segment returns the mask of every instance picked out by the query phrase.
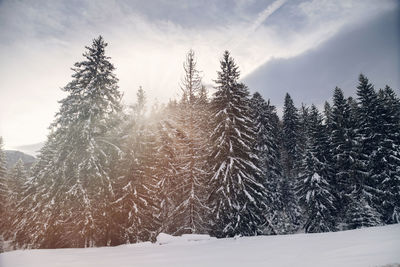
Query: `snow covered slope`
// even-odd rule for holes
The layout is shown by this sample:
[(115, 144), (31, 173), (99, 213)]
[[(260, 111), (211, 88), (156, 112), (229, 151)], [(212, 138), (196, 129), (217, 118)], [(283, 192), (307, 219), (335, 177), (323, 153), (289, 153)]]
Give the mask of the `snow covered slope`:
[(102, 248), (76, 249), (36, 250), (15, 251), (0, 254), (0, 267), (36, 266), (45, 267), (78, 266), (86, 267), (119, 266), (161, 266), (166, 267), (175, 266), (243, 266), (247, 267), (254, 266), (342, 266), (364, 266), (399, 266), (400, 260), (400, 224), (387, 226), (332, 233), (314, 234), (301, 234), (281, 236), (266, 236), (223, 239), (216, 239), (199, 236), (180, 238), (170, 237), (163, 235), (159, 242), (154, 244), (148, 243)]

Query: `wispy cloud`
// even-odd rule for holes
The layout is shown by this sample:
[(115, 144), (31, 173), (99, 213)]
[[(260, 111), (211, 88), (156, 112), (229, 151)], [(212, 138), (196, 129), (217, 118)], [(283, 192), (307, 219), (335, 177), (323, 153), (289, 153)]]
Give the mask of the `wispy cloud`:
[(257, 30), (263, 24), (265, 20), (280, 8), (286, 1), (287, 0), (276, 0), (270, 5), (261, 12), (258, 14), (257, 18), (249, 28), (251, 32), (253, 32)]

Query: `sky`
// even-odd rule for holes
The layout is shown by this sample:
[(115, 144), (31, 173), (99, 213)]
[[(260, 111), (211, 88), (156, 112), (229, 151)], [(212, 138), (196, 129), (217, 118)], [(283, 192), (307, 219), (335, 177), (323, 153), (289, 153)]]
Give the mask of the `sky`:
[(350, 25), (320, 45), (296, 56), (288, 58), (274, 58), (263, 64), (244, 78), (244, 82), (251, 88), (259, 91), (269, 98), (278, 108), (282, 107), (285, 92), (289, 93), (297, 105), (303, 103), (307, 105), (314, 103), (322, 108), (324, 99), (332, 102), (333, 89), (337, 86), (343, 90), (346, 96), (354, 96), (358, 82), (359, 73), (362, 73), (367, 76), (376, 89), (384, 88), (386, 84), (390, 86), (400, 95), (400, 7), (383, 13), (361, 24)]
[[(279, 107), (283, 101), (283, 95), (287, 91), (297, 97), (296, 103), (313, 100), (318, 105), (330, 97), (334, 85), (343, 86), (346, 93), (351, 94), (359, 73), (365, 71), (367, 76), (371, 73), (371, 82), (384, 83), (399, 87), (398, 73), (400, 73), (398, 32), (399, 24), (399, 1), (395, 0), (261, 0), (210, 0), (196, 1), (172, 0), (134, 1), (122, 0), (86, 1), (0, 0), (0, 136), (3, 136), (6, 149), (45, 141), (48, 128), (59, 108), (58, 101), (66, 96), (61, 90), (71, 79), (71, 68), (75, 62), (82, 60), (85, 45), (90, 45), (93, 38), (102, 35), (109, 44), (106, 52), (115, 66), (120, 88), (124, 95), (124, 103), (133, 103), (138, 86), (143, 86), (149, 101), (166, 102), (170, 99), (179, 97), (179, 85), (183, 72), (182, 64), (189, 49), (195, 50), (199, 69), (202, 73), (204, 82), (211, 90), (219, 65), (219, 61), (224, 50), (230, 51), (240, 69), (242, 80), (248, 84), (251, 92), (260, 91), (263, 96)], [(361, 67), (373, 65), (379, 60), (379, 66), (365, 68)], [(368, 40), (374, 44), (365, 45)]]

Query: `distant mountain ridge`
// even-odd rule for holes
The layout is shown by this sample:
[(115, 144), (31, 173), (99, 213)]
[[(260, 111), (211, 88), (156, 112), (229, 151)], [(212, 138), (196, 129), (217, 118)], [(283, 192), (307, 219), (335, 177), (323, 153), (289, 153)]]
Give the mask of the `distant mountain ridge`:
[(22, 152), (29, 155), (36, 156), (39, 154), (40, 149), (43, 147), (44, 143), (45, 142), (40, 142), (38, 143), (32, 144), (19, 146), (15, 147), (13, 147), (13, 150), (21, 151)]
[(27, 154), (20, 151), (14, 150), (5, 150), (6, 161), (6, 165), (7, 169), (11, 169), (17, 162), (20, 158), (24, 163), (25, 168), (29, 169), (33, 164), (36, 160), (37, 159), (33, 156)]

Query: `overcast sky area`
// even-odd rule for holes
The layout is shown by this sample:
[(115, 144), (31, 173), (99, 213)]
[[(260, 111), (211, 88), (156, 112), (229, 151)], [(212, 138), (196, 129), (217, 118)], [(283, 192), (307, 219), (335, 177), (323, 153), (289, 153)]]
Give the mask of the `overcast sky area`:
[(185, 1), (181, 0), (135, 1), (44, 1), (38, 0), (24, 1), (0, 0), (0, 136), (3, 136), (6, 149), (44, 141), (59, 106), (57, 101), (65, 96), (61, 90), (71, 79), (71, 68), (74, 63), (83, 59), (84, 46), (91, 44), (92, 39), (101, 34), (109, 44), (106, 52), (115, 66), (120, 88), (124, 93), (124, 103), (135, 102), (135, 95), (140, 84), (145, 89), (149, 101), (165, 102), (179, 96), (179, 83), (183, 73), (182, 64), (189, 49), (194, 49), (204, 82), (208, 87), (212, 88), (223, 50), (229, 50), (239, 66), (243, 81), (247, 83), (251, 92), (259, 91), (266, 99), (271, 98), (273, 104), (281, 108), (285, 91), (291, 93), (296, 103), (314, 103), (320, 105), (331, 96), (335, 85), (342, 87), (348, 96), (354, 93), (358, 74), (363, 71), (379, 89), (387, 83), (399, 92), (400, 83), (399, 0), (339, 0), (269, 1), (245, 0), (227, 1), (223, 0)]

